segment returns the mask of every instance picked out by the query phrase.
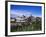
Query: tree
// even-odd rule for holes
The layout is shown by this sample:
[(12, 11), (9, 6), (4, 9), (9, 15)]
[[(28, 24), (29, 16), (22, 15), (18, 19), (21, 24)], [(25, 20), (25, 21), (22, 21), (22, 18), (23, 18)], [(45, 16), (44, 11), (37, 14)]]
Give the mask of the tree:
[(36, 29), (41, 30), (41, 18), (40, 17), (36, 17)]

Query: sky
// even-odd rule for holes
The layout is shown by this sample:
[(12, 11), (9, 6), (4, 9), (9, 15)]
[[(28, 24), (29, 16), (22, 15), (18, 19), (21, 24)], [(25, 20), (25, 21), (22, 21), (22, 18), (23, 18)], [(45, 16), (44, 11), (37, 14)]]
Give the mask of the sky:
[(16, 16), (23, 16), (21, 15), (30, 16), (31, 15), (41, 17), (42, 15), (42, 11), (41, 13), (42, 7), (40, 6), (32, 6), (20, 5), (11, 5), (10, 8), (10, 12), (11, 10), (10, 14), (12, 14)]

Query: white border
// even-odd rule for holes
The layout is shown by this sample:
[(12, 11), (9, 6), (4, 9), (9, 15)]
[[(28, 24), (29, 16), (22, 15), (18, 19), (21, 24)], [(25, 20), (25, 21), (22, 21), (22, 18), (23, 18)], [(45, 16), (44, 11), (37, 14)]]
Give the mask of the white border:
[[(8, 35), (15, 35), (26, 34), (31, 34), (40, 33), (44, 33), (44, 17), (43, 19), (44, 15), (44, 5), (43, 4), (39, 4), (29, 3), (24, 3), (12, 2), (8, 2)], [(10, 6), (11, 4), (18, 5), (23, 5), (34, 6), (42, 6), (42, 31), (34, 31), (22, 32), (10, 32)]]

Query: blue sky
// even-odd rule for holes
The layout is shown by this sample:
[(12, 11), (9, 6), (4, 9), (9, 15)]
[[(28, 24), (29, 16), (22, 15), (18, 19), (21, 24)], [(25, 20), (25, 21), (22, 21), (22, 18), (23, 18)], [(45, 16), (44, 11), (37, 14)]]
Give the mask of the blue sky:
[(11, 9), (10, 7), (11, 11), (11, 14), (14, 14), (20, 16), (25, 15), (26, 16), (30, 16), (32, 14), (34, 16), (42, 16), (42, 11), (41, 13), (42, 7), (40, 6), (32, 6), (20, 5), (11, 5)]

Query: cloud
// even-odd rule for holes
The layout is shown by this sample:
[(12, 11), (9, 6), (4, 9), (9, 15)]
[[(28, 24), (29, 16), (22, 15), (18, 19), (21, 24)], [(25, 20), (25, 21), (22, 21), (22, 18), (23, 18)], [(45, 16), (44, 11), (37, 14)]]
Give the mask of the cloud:
[(12, 14), (14, 16), (22, 16), (23, 15), (28, 16), (32, 15), (30, 14), (32, 13), (24, 10), (11, 10), (10, 14)]

